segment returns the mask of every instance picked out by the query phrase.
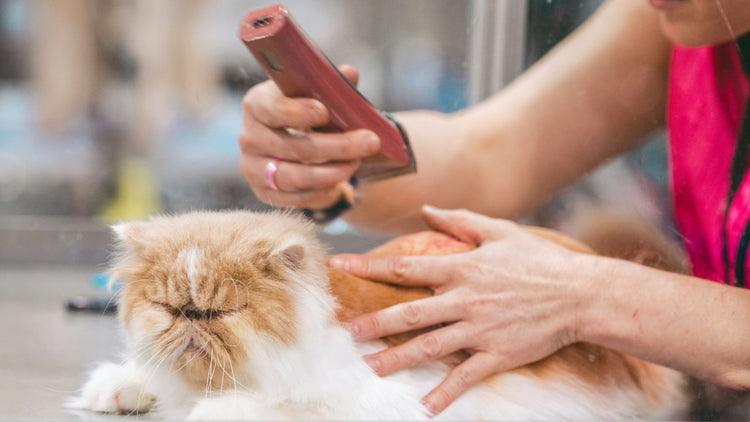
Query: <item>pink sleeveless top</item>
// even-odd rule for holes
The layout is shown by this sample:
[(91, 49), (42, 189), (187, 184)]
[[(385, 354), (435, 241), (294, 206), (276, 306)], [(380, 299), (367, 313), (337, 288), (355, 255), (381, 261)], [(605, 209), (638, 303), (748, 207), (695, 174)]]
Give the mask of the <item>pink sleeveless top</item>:
[[(676, 222), (685, 242), (695, 276), (716, 281), (723, 281), (724, 273), (722, 253), (722, 222), (729, 183), (731, 163), (749, 89), (734, 42), (711, 47), (693, 48), (674, 47), (672, 60), (668, 112), (668, 124), (672, 191)], [(730, 269), (733, 268), (740, 236), (746, 222), (750, 217), (750, 176), (739, 187), (728, 216)], [(731, 284), (735, 275), (730, 271)]]

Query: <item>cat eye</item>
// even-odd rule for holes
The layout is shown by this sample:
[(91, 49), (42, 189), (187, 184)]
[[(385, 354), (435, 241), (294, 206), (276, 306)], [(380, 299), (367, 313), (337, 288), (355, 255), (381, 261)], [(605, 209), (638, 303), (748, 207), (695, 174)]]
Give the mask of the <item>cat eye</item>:
[(169, 313), (174, 317), (178, 317), (182, 315), (182, 312), (178, 309), (173, 307), (168, 304), (154, 301), (155, 302), (151, 302), (159, 308)]
[(157, 302), (152, 302), (163, 310), (175, 317), (183, 317), (190, 320), (208, 320), (235, 313), (244, 307), (239, 309), (228, 311), (212, 309), (204, 311), (199, 310), (192, 306), (189, 306), (180, 308), (176, 308), (168, 304)]
[(227, 313), (224, 311), (212, 310), (202, 311), (195, 309), (182, 309), (182, 314), (187, 318), (193, 320), (209, 319), (221, 316)]
[(188, 305), (181, 308), (177, 308), (165, 303), (155, 301), (151, 301), (154, 305), (170, 314), (176, 318), (183, 317), (189, 320), (210, 320), (212, 319), (235, 314), (247, 308), (248, 306), (242, 306), (236, 309), (224, 310), (211, 309), (204, 311), (197, 309), (193, 305)]

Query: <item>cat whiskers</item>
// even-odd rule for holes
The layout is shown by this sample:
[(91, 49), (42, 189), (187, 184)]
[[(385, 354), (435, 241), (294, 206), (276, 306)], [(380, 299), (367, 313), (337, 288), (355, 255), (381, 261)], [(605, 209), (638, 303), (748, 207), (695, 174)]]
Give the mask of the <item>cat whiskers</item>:
[[(176, 354), (179, 350), (168, 351), (170, 344), (159, 344), (163, 341), (163, 337), (173, 328), (171, 327), (153, 336), (148, 342), (139, 342), (136, 346), (137, 352), (133, 358), (137, 361), (140, 361), (144, 356), (148, 356), (148, 359), (141, 365), (145, 368), (150, 368), (154, 373), (164, 362), (164, 361)], [(156, 365), (152, 366), (152, 362), (156, 359), (160, 359)]]
[(182, 316), (188, 321), (191, 323), (193, 323), (192, 322), (188, 316), (186, 315), (182, 309), (183, 308), (174, 308), (177, 309)]
[(222, 336), (220, 332), (213, 332), (210, 334), (215, 337), (217, 342), (222, 345), (226, 347), (227, 349), (230, 348), (239, 347), (242, 345), (240, 344), (231, 344)]
[(213, 388), (214, 376), (217, 368), (221, 369), (222, 373), (221, 375), (220, 388), (219, 392), (223, 394), (223, 390), (225, 375), (229, 375), (224, 367), (221, 362), (221, 359), (215, 357), (213, 349), (209, 350), (210, 356), (209, 370), (207, 375), (206, 392), (206, 397), (213, 394)]
[[(238, 309), (240, 308), (239, 297), (239, 292), (237, 286), (237, 280), (230, 274), (226, 272), (223, 273), (227, 276), (222, 281), (222, 282), (229, 281), (231, 282), (233, 287), (235, 291), (236, 307)], [(248, 285), (244, 285), (244, 287), (248, 296), (249, 297), (250, 297), (250, 293)]]
[[(156, 374), (156, 373), (161, 366), (166, 360), (168, 356), (164, 355), (154, 366), (146, 375), (146, 381), (143, 385), (149, 385), (152, 379)], [(139, 395), (137, 403), (137, 407), (140, 408), (141, 401), (146, 393), (147, 393), (145, 387)], [(135, 412), (130, 412), (133, 413)]]
[(146, 343), (142, 341), (137, 343), (135, 348), (138, 352), (132, 358), (138, 361), (145, 356), (150, 356), (148, 360), (142, 365), (148, 366), (152, 360), (158, 356), (158, 351), (154, 352), (153, 347), (157, 345), (160, 339), (161, 333), (157, 336), (156, 336)]
[(237, 387), (238, 385), (246, 389), (250, 389), (238, 381), (237, 381), (232, 362), (231, 358), (227, 358), (226, 361), (230, 367), (231, 373), (227, 372), (226, 367), (221, 363), (221, 359), (216, 360), (216, 363), (222, 371), (221, 392), (223, 393), (224, 382), (225, 376), (228, 376), (233, 383), (234, 390), (235, 394), (238, 390)]
[[(102, 309), (102, 311), (99, 316), (100, 321), (108, 314), (106, 313), (112, 304), (116, 299), (118, 295), (117, 293), (112, 293)], [(108, 285), (107, 291), (111, 294), (110, 289)]]
[(185, 368), (194, 360), (199, 357), (204, 357), (205, 355), (205, 351), (201, 350), (200, 351), (200, 352), (195, 354), (183, 364), (174, 370), (178, 372)]
[(227, 361), (230, 367), (231, 373), (230, 375), (229, 375), (233, 383), (234, 389), (234, 393), (236, 394), (238, 390), (237, 388), (238, 384), (244, 388), (244, 389), (248, 389), (247, 387), (237, 381), (233, 365), (231, 358)]
[[(150, 358), (142, 365), (142, 368), (147, 370), (144, 385), (149, 385), (152, 379), (156, 374), (156, 373), (161, 366), (168, 358), (168, 354), (162, 354), (160, 350), (157, 350), (156, 353), (151, 354)], [(149, 348), (144, 348), (132, 358), (136, 361), (139, 361), (142, 356), (150, 353)], [(140, 393), (138, 397), (136, 408), (140, 408), (141, 401), (147, 392), (144, 388)], [(154, 338), (149, 346), (153, 346), (158, 342), (158, 338)], [(128, 416), (138, 414), (138, 411), (133, 410), (127, 414)], [(152, 365), (152, 361), (159, 356), (161, 358), (155, 363), (157, 364)]]
[(220, 393), (223, 393), (224, 387), (224, 383), (226, 372), (226, 371), (220, 360), (216, 361), (217, 366), (221, 369), (222, 373), (221, 374), (221, 378), (219, 386), (220, 390)]
[[(146, 370), (145, 385), (150, 384), (151, 380), (156, 376), (157, 372), (170, 357), (174, 352), (168, 353), (169, 344), (158, 344), (164, 332), (162, 332), (145, 345), (137, 356), (140, 357), (149, 354), (151, 355), (147, 361), (141, 366)], [(194, 359), (200, 356), (201, 354), (205, 356), (205, 350), (201, 350), (200, 354), (195, 354), (183, 367), (188, 364)], [(140, 403), (146, 391), (144, 389), (138, 399), (138, 407), (140, 407)], [(154, 363), (154, 359), (158, 359), (159, 360)]]
[[(141, 365), (145, 368), (151, 368), (156, 369), (170, 356), (166, 351), (166, 346), (158, 346), (159, 338), (155, 338), (152, 343), (147, 345), (143, 348), (142, 352), (136, 355), (135, 358), (137, 360), (144, 355), (151, 355), (147, 361)], [(156, 359), (160, 359), (156, 365), (152, 366), (152, 362)], [(152, 349), (152, 346), (157, 346), (157, 347)]]
[[(155, 338), (148, 343), (139, 345), (136, 349), (138, 351), (129, 358), (136, 362), (140, 362), (143, 357), (150, 355), (150, 357), (142, 366), (144, 369), (149, 368), (150, 370), (151, 361), (159, 355), (150, 353), (150, 347), (156, 344), (159, 339)], [(138, 399), (138, 408), (140, 403), (142, 397), (145, 392), (142, 392)], [(133, 411), (128, 414), (136, 413)], [(155, 366), (158, 368), (158, 364)]]
[(214, 369), (213, 366), (214, 360), (213, 351), (209, 349), (210, 356), (209, 365), (206, 383), (206, 397), (208, 398), (212, 393), (212, 389), (213, 373)]

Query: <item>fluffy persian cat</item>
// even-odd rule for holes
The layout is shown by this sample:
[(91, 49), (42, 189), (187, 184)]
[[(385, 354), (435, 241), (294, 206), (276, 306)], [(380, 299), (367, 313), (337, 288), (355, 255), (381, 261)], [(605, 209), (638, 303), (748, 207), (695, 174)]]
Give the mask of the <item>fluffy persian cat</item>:
[[(154, 412), (167, 419), (214, 420), (344, 420), (367, 419), (416, 420), (429, 418), (419, 399), (440, 382), (450, 369), (467, 357), (460, 354), (382, 378), (373, 373), (360, 356), (416, 336), (416, 332), (365, 343), (355, 343), (340, 322), (352, 316), (430, 295), (430, 290), (379, 284), (326, 268), (326, 249), (316, 237), (313, 225), (292, 213), (197, 212), (118, 225), (114, 228), (119, 240), (119, 253), (110, 275), (125, 282), (119, 298), (119, 315), (128, 347), (123, 364), (103, 363), (96, 367), (71, 406), (106, 413)], [(589, 344), (574, 344), (537, 363), (490, 377), (466, 393), (436, 418), (456, 420), (663, 419), (683, 417), (687, 402), (682, 374)], [(427, 232), (399, 238), (371, 252), (383, 254), (444, 254), (467, 251), (470, 247), (446, 236)], [(588, 248), (553, 232), (534, 229), (535, 233), (582, 252)]]

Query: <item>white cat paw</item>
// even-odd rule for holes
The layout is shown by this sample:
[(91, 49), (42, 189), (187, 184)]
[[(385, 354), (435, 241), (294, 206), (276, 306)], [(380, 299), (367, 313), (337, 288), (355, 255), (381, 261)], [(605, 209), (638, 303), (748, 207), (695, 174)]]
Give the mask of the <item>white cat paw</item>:
[(155, 397), (145, 391), (145, 384), (142, 380), (139, 370), (132, 365), (118, 365), (111, 363), (102, 363), (93, 371), (84, 385), (81, 394), (68, 402), (67, 406), (71, 408), (89, 410), (98, 412), (123, 414), (132, 413), (144, 413), (152, 409), (156, 401)]

